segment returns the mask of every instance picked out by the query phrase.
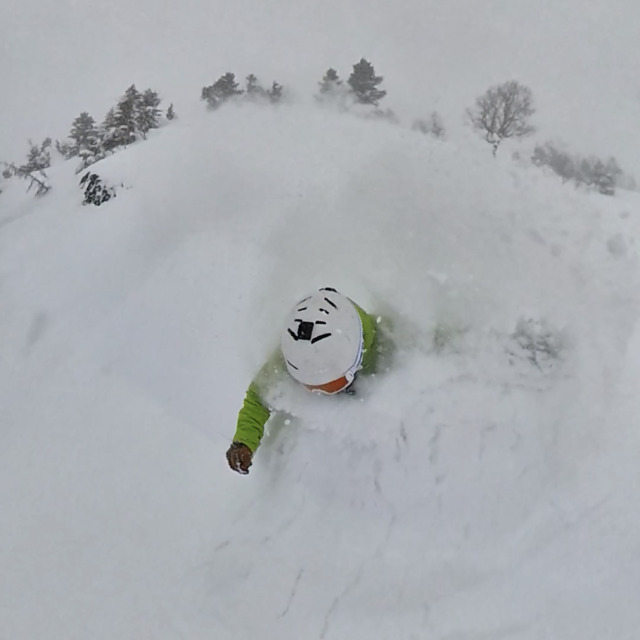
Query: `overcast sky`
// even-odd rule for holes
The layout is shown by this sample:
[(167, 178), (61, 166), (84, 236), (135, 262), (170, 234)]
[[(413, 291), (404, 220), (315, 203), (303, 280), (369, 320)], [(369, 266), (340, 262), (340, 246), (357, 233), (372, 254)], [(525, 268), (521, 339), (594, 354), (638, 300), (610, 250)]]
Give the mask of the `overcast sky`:
[(308, 98), (325, 70), (332, 65), (346, 78), (359, 57), (367, 57), (385, 79), (383, 86), (389, 92), (384, 104), (408, 121), (437, 108), (451, 130), (462, 129), (465, 108), (491, 84), (514, 78), (532, 87), (538, 109), (536, 120), (542, 138), (563, 138), (576, 151), (616, 155), (626, 169), (640, 178), (640, 8), (638, 0), (451, 0), (329, 0), (305, 2), (298, 0), (188, 0), (161, 3), (156, 0), (112, 0), (106, 3), (89, 0), (0, 0), (2, 18), (0, 25), (2, 103), (0, 113), (0, 159), (21, 161), (27, 151), (27, 139), (64, 138), (74, 117), (86, 109), (99, 121), (130, 84), (159, 91), (167, 103), (173, 101), (178, 112), (200, 107), (197, 103), (201, 89), (229, 70), (242, 77), (253, 71), (265, 84), (275, 79)]

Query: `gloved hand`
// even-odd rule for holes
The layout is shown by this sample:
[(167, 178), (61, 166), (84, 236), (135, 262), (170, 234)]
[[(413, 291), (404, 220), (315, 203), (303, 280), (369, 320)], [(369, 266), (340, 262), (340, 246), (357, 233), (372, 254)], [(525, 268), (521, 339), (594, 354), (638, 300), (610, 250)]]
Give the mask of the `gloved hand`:
[(226, 453), (227, 460), (231, 469), (242, 474), (249, 474), (249, 468), (252, 464), (252, 458), (253, 454), (250, 448), (245, 444), (238, 442), (233, 442)]

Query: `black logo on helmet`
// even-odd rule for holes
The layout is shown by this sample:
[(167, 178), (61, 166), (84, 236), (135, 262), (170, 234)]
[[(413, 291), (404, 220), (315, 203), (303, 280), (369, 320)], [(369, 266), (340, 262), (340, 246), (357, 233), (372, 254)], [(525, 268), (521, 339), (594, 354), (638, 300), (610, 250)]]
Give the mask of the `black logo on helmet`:
[[(289, 327), (288, 332), (295, 341), (310, 341), (312, 345), (325, 338), (330, 337), (331, 333), (325, 333), (312, 338), (314, 326), (314, 322), (304, 321), (299, 321), (296, 333)], [(317, 324), (327, 324), (323, 321), (317, 321)]]

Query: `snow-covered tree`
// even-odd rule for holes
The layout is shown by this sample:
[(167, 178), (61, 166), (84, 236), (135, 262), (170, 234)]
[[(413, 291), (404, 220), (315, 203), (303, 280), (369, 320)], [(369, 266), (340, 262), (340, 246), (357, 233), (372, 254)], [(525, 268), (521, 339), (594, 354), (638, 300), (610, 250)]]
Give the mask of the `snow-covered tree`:
[(51, 156), (50, 154), (52, 142), (51, 138), (47, 138), (39, 145), (35, 144), (29, 141), (30, 148), (27, 157), (26, 163), (19, 168), (26, 173), (33, 173), (41, 171), (51, 166)]
[(386, 96), (386, 91), (378, 89), (377, 86), (383, 81), (383, 77), (376, 75), (373, 65), (363, 57), (357, 64), (353, 65), (353, 71), (348, 80), (348, 84), (356, 102), (362, 104), (369, 104), (377, 107), (380, 100)]
[(482, 134), (483, 138), (492, 145), (494, 156), (502, 140), (509, 138), (517, 138), (526, 136), (536, 131), (529, 121), (535, 110), (533, 106), (533, 94), (529, 88), (513, 80), (489, 88), (486, 93), (476, 99), (475, 108), (466, 110), (468, 117), (474, 129)]
[(333, 68), (329, 68), (325, 73), (322, 79), (319, 83), (319, 95), (321, 96), (328, 93), (332, 93), (338, 87), (342, 86), (343, 82), (340, 78), (338, 72)]
[(235, 79), (235, 74), (228, 72), (222, 76), (213, 84), (202, 89), (201, 95), (201, 99), (207, 101), (209, 108), (214, 109), (218, 108), (222, 103), (236, 96), (243, 94), (243, 90), (239, 89), (239, 86)]
[(71, 129), (68, 135), (69, 141), (56, 141), (56, 147), (63, 156), (68, 159), (79, 155), (81, 150), (90, 149), (93, 153), (97, 150), (100, 144), (100, 133), (93, 118), (86, 112), (83, 112), (73, 121)]
[(104, 132), (102, 146), (107, 152), (121, 146), (125, 146), (134, 142), (137, 138), (136, 134), (138, 131), (138, 119), (142, 101), (142, 96), (133, 84), (126, 91), (124, 95), (118, 102), (115, 108), (110, 109), (106, 116), (102, 126)]
[(75, 146), (72, 141), (66, 140), (55, 140), (55, 147), (58, 153), (65, 159), (69, 159), (77, 155)]
[(318, 83), (318, 92), (315, 97), (317, 101), (325, 103), (333, 101), (344, 94), (346, 89), (344, 84), (337, 71), (333, 68), (329, 68)]
[(144, 139), (149, 130), (158, 128), (161, 115), (161, 111), (159, 107), (161, 99), (156, 92), (150, 89), (146, 89), (140, 96), (135, 117), (136, 130)]
[(314, 96), (316, 101), (322, 104), (337, 107), (342, 110), (347, 108), (353, 102), (353, 98), (350, 98), (351, 90), (349, 86), (343, 82), (338, 73), (334, 68), (329, 68), (318, 83), (318, 91)]

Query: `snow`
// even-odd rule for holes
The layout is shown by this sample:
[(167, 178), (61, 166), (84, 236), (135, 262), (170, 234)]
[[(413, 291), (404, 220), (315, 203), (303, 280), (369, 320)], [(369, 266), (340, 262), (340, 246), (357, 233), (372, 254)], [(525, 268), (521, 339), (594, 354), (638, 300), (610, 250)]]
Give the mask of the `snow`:
[[(575, 188), (503, 153), (493, 160), (490, 149), (435, 140), (401, 127), (303, 106), (241, 106), (190, 115), (92, 167), (118, 196), (100, 207), (84, 206), (71, 161), (51, 169), (52, 192), (35, 201), (12, 180), (0, 198), (0, 416), (0, 638), (386, 638), (618, 640), (637, 637), (640, 578), (638, 435), (640, 360), (637, 245), (640, 197), (627, 191), (610, 198)], [(318, 286), (334, 286), (382, 319), (380, 325), (396, 346), (375, 377), (360, 380), (356, 397), (315, 397), (289, 382), (274, 390), (275, 414), (248, 477), (232, 474), (223, 458), (247, 384), (278, 341), (279, 327), (292, 302)]]

